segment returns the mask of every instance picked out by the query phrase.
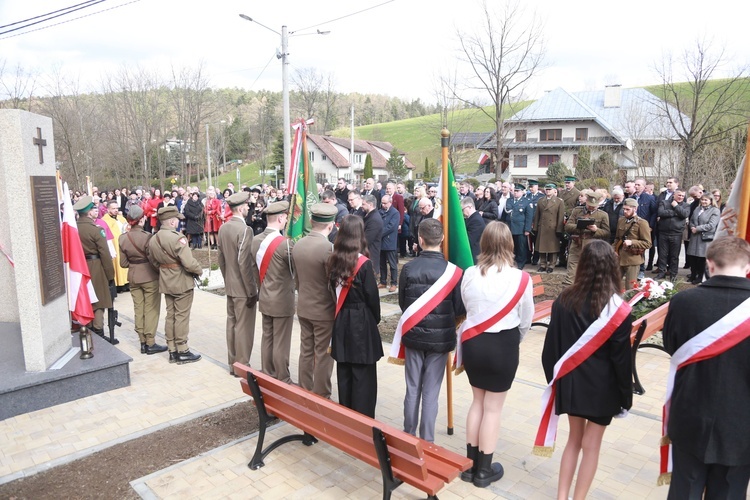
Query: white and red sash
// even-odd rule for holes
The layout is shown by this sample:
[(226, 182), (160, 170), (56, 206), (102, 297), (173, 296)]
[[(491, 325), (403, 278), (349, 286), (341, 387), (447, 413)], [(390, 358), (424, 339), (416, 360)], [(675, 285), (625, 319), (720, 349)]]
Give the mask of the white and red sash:
[(750, 318), (748, 314), (750, 307), (750, 297), (719, 320), (692, 338), (675, 351), (671, 358), (668, 376), (665, 403), (663, 407), (662, 436), (660, 447), (660, 474), (657, 485), (670, 484), (672, 468), (672, 452), (671, 441), (668, 436), (668, 424), (671, 401), (676, 374), (679, 369), (697, 362), (712, 358), (725, 352), (750, 337)]
[[(525, 272), (521, 272), (518, 284), (515, 288), (511, 282), (507, 288), (508, 294), (496, 302), (496, 309), (489, 309), (471, 318), (467, 318), (462, 324), (457, 333), (457, 343), (454, 364), (456, 373), (459, 374), (463, 371), (462, 348), (462, 343), (469, 340), (486, 331), (486, 329), (502, 320), (508, 313), (514, 309), (522, 297), (527, 287), (530, 280), (529, 274)], [(514, 293), (506, 303), (507, 296), (510, 292)]]
[(284, 239), (284, 236), (277, 232), (270, 234), (264, 238), (259, 247), (256, 257), (256, 263), (259, 270), (259, 274), (260, 284), (262, 284), (271, 261), (271, 259), (277, 247), (281, 244)]
[(441, 303), (453, 290), (461, 278), (463, 271), (454, 264), (447, 262), (446, 268), (442, 275), (416, 300), (404, 311), (397, 325), (388, 362), (395, 364), (404, 364), (405, 354), (401, 339), (417, 324), (421, 321)]
[(541, 420), (534, 443), (533, 454), (541, 456), (549, 457), (553, 454), (559, 416), (555, 412), (556, 382), (579, 366), (603, 345), (628, 316), (631, 310), (631, 306), (617, 295), (613, 295), (609, 302), (600, 315), (556, 363), (554, 367), (552, 380), (545, 389), (542, 398), (542, 415)]
[(345, 301), (351, 287), (354, 278), (357, 274), (364, 263), (369, 260), (366, 256), (359, 254), (357, 263), (356, 263), (351, 275), (345, 284), (339, 284), (336, 288), (336, 295), (337, 299), (334, 318), (338, 315)]

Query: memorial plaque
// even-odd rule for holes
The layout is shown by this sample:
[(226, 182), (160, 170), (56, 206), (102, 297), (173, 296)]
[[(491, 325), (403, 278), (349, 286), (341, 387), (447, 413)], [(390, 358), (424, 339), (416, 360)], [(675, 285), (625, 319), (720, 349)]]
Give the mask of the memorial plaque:
[(60, 224), (60, 212), (56, 180), (56, 176), (30, 176), (33, 207), (38, 258), (42, 305), (46, 305), (49, 302), (65, 294), (66, 288), (65, 283)]

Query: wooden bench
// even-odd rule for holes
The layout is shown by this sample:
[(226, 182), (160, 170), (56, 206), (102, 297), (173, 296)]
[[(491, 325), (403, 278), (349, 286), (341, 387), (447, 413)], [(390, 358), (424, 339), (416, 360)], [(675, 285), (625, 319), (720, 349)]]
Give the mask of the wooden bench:
[[(531, 326), (539, 326), (548, 327), (547, 323), (542, 321), (550, 316), (553, 300), (546, 300), (535, 304), (535, 309)], [(545, 292), (541, 275), (537, 274), (532, 276), (533, 292), (533, 296), (536, 297), (543, 295)]]
[(644, 343), (642, 342), (663, 329), (665, 319), (667, 314), (669, 303), (665, 303), (633, 322), (631, 333), (631, 351), (633, 370), (633, 392), (638, 395), (643, 395), (645, 391), (638, 377), (636, 361), (636, 356), (639, 348), (644, 347), (648, 347), (657, 349), (666, 352), (664, 346), (656, 343), (648, 342)]
[[(473, 461), (463, 456), (381, 423), (373, 419), (299, 387), (281, 382), (243, 364), (235, 363), (232, 368), (241, 378), (242, 391), (252, 397), (258, 410), (260, 425), (256, 452), (247, 466), (254, 470), (264, 466), (263, 459), (273, 450), (284, 443), (299, 440), (309, 447), (319, 439), (364, 462), (380, 469), (383, 480), (383, 499), (389, 499), (394, 489), (404, 482), (426, 493), (429, 498), (437, 498), (437, 492), (471, 466)], [(300, 429), (304, 433), (285, 436), (263, 448), (265, 432), (272, 415)]]

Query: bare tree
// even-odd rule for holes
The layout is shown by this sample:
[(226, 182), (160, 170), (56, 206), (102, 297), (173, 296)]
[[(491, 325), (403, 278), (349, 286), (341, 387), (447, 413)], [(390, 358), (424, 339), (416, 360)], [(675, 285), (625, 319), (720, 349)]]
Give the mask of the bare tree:
[(317, 109), (323, 97), (324, 92), (323, 88), (324, 78), (315, 68), (303, 68), (295, 70), (292, 76), (292, 82), (295, 87), (294, 98), (295, 104), (293, 108), (300, 117), (307, 119), (316, 117)]
[[(479, 91), (487, 95), (494, 106), (494, 115), (481, 108), (496, 124), (496, 159), (501, 165), (505, 154), (503, 143), (504, 135), (504, 116), (505, 108), (522, 95), (527, 83), (541, 70), (545, 47), (542, 24), (535, 14), (527, 21), (523, 7), (517, 2), (506, 4), (500, 13), (491, 12), (485, 0), (482, 10), (483, 17), (480, 29), (474, 33), (459, 32), (458, 36), (463, 56), (470, 66), (473, 74), (467, 82), (467, 91), (475, 92)], [(470, 97), (462, 97), (457, 92), (457, 97), (469, 104), (475, 105)]]
[(338, 95), (335, 90), (335, 79), (333, 73), (328, 73), (325, 79), (325, 86), (322, 92), (323, 121), (322, 122), (324, 133), (338, 126), (337, 115), (337, 105)]
[(0, 60), (0, 108), (4, 107), (14, 109), (24, 109), (28, 111), (32, 111), (32, 101), (37, 79), (36, 73), (25, 69), (19, 64), (13, 69), (8, 68), (5, 60)]
[(661, 111), (668, 120), (682, 144), (683, 161), (679, 176), (684, 186), (693, 184), (699, 179), (695, 164), (702, 150), (725, 140), (730, 132), (746, 125), (749, 111), (743, 97), (750, 88), (747, 65), (734, 70), (728, 78), (722, 78), (721, 72), (730, 60), (723, 47), (714, 49), (712, 42), (704, 39), (695, 41), (695, 46), (685, 50), (677, 61), (667, 53), (655, 68), (661, 80), (660, 91), (663, 100), (660, 104)]

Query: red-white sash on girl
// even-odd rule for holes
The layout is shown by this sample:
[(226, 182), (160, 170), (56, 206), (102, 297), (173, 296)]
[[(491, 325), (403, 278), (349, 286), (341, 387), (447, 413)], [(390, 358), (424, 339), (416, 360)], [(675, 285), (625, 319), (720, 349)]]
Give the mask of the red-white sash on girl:
[(271, 259), (276, 249), (282, 242), (286, 238), (278, 232), (275, 232), (266, 236), (261, 243), (256, 256), (256, 262), (259, 272), (260, 285), (264, 280), (265, 276), (271, 261)]
[(525, 272), (521, 272), (518, 285), (514, 287), (512, 282), (507, 285), (507, 293), (497, 301), (495, 309), (488, 309), (472, 318), (468, 318), (461, 325), (457, 333), (457, 343), (454, 364), (456, 374), (460, 374), (463, 370), (462, 349), (462, 343), (469, 340), (482, 333), (488, 328), (502, 320), (508, 313), (514, 309), (522, 297), (527, 287), (530, 280), (529, 274)]
[(667, 382), (667, 388), (663, 412), (662, 431), (663, 435), (660, 445), (660, 474), (657, 485), (669, 484), (671, 480), (672, 464), (672, 452), (671, 441), (668, 436), (668, 427), (669, 414), (676, 373), (681, 368), (700, 361), (712, 358), (725, 352), (750, 337), (750, 318), (747, 313), (750, 309), (750, 297), (719, 320), (692, 338), (675, 351), (671, 358)]
[(421, 321), (441, 303), (453, 290), (461, 278), (463, 271), (454, 264), (447, 262), (446, 268), (442, 275), (414, 302), (404, 311), (397, 325), (388, 362), (403, 365), (405, 358), (404, 347), (401, 343), (401, 339), (417, 324)]
[(357, 263), (356, 264), (351, 275), (345, 284), (341, 285), (341, 284), (336, 287), (336, 295), (337, 299), (334, 318), (337, 316), (345, 301), (350, 289), (355, 276), (356, 276), (362, 265), (369, 260), (366, 256), (359, 254)]
[(551, 458), (554, 448), (559, 417), (555, 412), (555, 404), (556, 382), (572, 371), (587, 359), (607, 341), (618, 327), (625, 321), (632, 308), (617, 295), (613, 295), (603, 310), (598, 319), (593, 322), (582, 335), (557, 362), (554, 367), (552, 380), (545, 389), (542, 398), (542, 415), (541, 420), (534, 443), (533, 454)]

